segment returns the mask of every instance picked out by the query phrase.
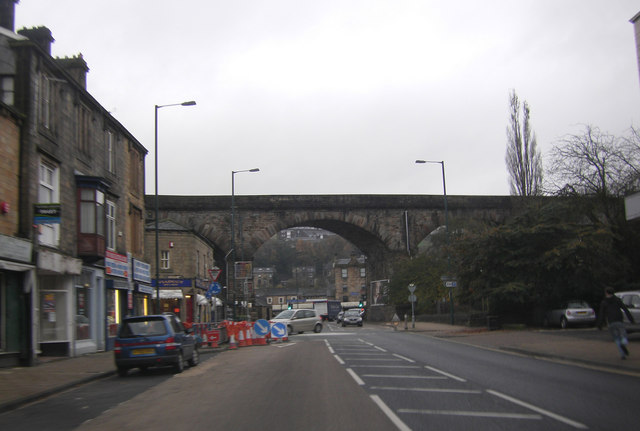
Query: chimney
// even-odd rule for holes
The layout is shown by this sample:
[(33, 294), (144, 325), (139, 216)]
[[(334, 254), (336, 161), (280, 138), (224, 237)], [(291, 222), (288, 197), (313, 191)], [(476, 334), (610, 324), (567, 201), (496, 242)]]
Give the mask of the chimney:
[[(43, 26), (44, 27), (37, 27), (30, 29), (25, 28), (18, 31), (18, 35), (19, 34), (28, 38), (39, 46), (49, 55), (51, 55), (51, 45), (54, 40), (52, 36), (51, 32), (48, 28)], [(1, 2), (6, 0), (0, 0)]]
[(15, 20), (15, 5), (20, 0), (0, 0), (0, 27), (10, 30), (12, 32), (14, 32)]
[(86, 62), (83, 58), (82, 54), (78, 54), (78, 56), (59, 58), (59, 57), (55, 59), (57, 65), (59, 66), (72, 76), (75, 81), (82, 86), (82, 88), (86, 90), (86, 75), (89, 70), (88, 66)]

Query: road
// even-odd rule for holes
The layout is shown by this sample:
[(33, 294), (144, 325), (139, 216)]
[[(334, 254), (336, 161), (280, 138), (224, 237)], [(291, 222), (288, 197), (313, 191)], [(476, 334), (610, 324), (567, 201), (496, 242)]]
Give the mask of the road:
[(636, 430), (640, 421), (636, 400), (640, 387), (640, 378), (483, 349), (447, 340), (375, 326), (345, 329), (330, 323), (321, 334), (292, 335), (289, 342), (244, 348), (203, 357), (200, 365), (175, 376), (168, 370), (154, 370), (144, 374), (133, 372), (127, 378), (109, 377), (0, 416), (0, 429), (42, 430), (70, 430), (157, 429), (202, 430), (218, 429), (249, 430), (276, 428), (280, 430), (322, 429), (413, 430), (435, 429), (458, 430), (569, 430), (580, 429), (603, 430)]

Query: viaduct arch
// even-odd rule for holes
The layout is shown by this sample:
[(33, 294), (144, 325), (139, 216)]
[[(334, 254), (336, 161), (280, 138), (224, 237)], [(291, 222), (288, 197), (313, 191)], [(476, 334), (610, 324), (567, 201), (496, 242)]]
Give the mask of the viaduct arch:
[[(419, 242), (435, 229), (445, 224), (443, 195), (257, 195), (252, 196), (234, 196), (236, 235), (235, 246), (237, 259), (251, 260), (255, 252), (274, 235), (283, 229), (302, 226), (322, 228), (337, 234), (352, 243), (366, 255), (372, 279), (390, 278), (390, 265), (398, 256), (416, 254)], [(172, 220), (192, 230), (212, 242), (215, 250), (215, 261), (223, 268), (225, 255), (231, 250), (231, 196), (165, 196), (158, 196), (159, 220)], [(480, 220), (501, 223), (513, 212), (518, 199), (510, 196), (447, 196), (450, 225), (470, 220)], [(145, 201), (148, 222), (155, 219), (155, 197), (147, 194)]]

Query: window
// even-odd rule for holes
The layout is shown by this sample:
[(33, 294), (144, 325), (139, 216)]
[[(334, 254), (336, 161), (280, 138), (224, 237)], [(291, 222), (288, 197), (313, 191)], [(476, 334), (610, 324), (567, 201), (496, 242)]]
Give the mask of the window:
[(53, 92), (52, 89), (52, 83), (48, 77), (43, 75), (41, 79), (40, 110), (40, 121), (41, 125), (48, 129), (51, 127), (51, 123), (52, 103), (51, 97)]
[(104, 206), (105, 200), (104, 193), (96, 189), (80, 189), (80, 233), (87, 234), (95, 234), (104, 236), (104, 220), (105, 222)]
[(273, 298), (271, 297), (267, 297), (267, 304), (271, 305), (273, 302)]
[(109, 130), (105, 130), (105, 138), (106, 160), (106, 167), (109, 172), (115, 173), (115, 148), (114, 133)]
[(77, 109), (77, 116), (76, 120), (77, 126), (77, 133), (76, 138), (79, 151), (85, 155), (90, 155), (90, 146), (92, 122), (90, 109), (84, 105), (79, 105)]
[(162, 250), (161, 253), (160, 262), (161, 260), (160, 265), (161, 269), (170, 269), (170, 252), (166, 250)]
[(348, 291), (348, 287), (346, 284), (342, 286), (342, 292), (345, 293)]
[(366, 268), (360, 268), (360, 276), (361, 278), (365, 278), (366, 276)]
[(14, 76), (0, 76), (0, 101), (8, 105), (14, 105), (14, 97), (15, 93), (14, 84)]
[(348, 278), (348, 272), (347, 268), (342, 268), (341, 270), (341, 274), (342, 278)]
[[(59, 175), (57, 167), (41, 160), (39, 178), (38, 203), (59, 203)], [(60, 233), (59, 224), (41, 224), (39, 227), (39, 240), (40, 244), (56, 247), (58, 245)]]
[(106, 204), (106, 246), (109, 250), (115, 251), (116, 247), (116, 207), (115, 203), (111, 201), (107, 201)]

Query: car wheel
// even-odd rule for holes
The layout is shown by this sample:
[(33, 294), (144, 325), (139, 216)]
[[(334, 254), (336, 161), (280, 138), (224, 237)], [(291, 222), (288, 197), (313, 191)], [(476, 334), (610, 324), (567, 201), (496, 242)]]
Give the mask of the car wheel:
[(287, 328), (289, 336), (290, 335), (292, 335), (294, 333), (293, 328), (293, 327), (289, 325)]
[(175, 374), (176, 373), (181, 373), (184, 369), (185, 365), (184, 362), (184, 358), (182, 352), (179, 352), (178, 354), (177, 361), (174, 367)]
[(562, 329), (566, 329), (568, 326), (568, 322), (566, 318), (564, 317), (562, 317), (560, 323), (560, 325)]
[(317, 333), (323, 332), (322, 331), (323, 328), (321, 324), (316, 324), (314, 328), (314, 332)]
[(121, 377), (126, 377), (128, 373), (128, 369), (129, 368), (125, 367), (118, 366), (117, 369), (118, 375)]
[(188, 363), (190, 367), (194, 367), (194, 366), (198, 365), (199, 361), (199, 353), (197, 348), (194, 348), (192, 356)]

